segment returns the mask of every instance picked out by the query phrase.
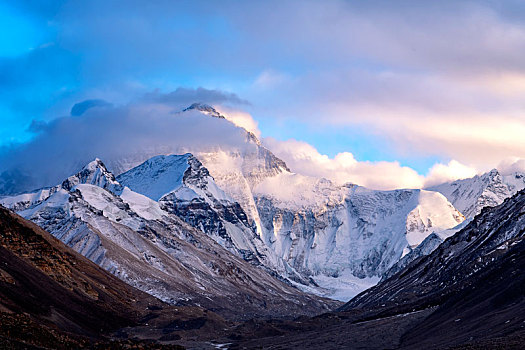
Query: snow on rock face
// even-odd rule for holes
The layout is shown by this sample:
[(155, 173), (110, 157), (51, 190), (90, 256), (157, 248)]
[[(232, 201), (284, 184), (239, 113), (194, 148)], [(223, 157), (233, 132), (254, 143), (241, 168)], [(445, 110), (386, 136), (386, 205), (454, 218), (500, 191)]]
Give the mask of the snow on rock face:
[[(244, 129), (236, 127), (240, 132), (235, 137), (236, 145), (224, 144), (219, 144), (204, 149), (200, 142), (196, 145), (188, 144), (176, 144), (144, 150), (140, 153), (121, 155), (107, 161), (114, 173), (121, 174), (128, 171), (155, 156), (180, 154), (188, 152), (194, 155), (207, 169), (217, 185), (232, 199), (239, 204), (247, 216), (251, 226), (256, 226), (260, 232), (260, 220), (251, 190), (258, 184), (268, 178), (289, 171), (286, 163), (277, 157), (269, 150), (265, 148), (254, 134)], [(200, 113), (226, 123), (231, 123), (211, 106), (199, 103), (195, 103), (179, 113), (178, 117), (191, 117), (191, 114)], [(156, 184), (150, 190), (159, 190), (154, 193), (147, 193), (148, 197), (157, 200), (163, 195), (176, 188), (166, 188), (158, 189)], [(131, 189), (144, 194), (144, 190), (149, 184), (136, 184)], [(125, 180), (119, 174), (119, 181), (130, 184)], [(184, 166), (184, 160), (180, 159), (182, 166)], [(173, 178), (168, 184), (173, 185)], [(137, 186), (143, 186), (140, 191)], [(226, 136), (233, 138), (232, 134)]]
[(196, 110), (204, 113), (213, 117), (224, 119), (227, 119), (211, 106), (207, 104), (199, 103), (193, 103), (193, 104), (183, 110), (183, 112), (194, 110)]
[(121, 191), (122, 187), (116, 180), (113, 174), (107, 170), (101, 160), (97, 158), (85, 166), (76, 174), (69, 177), (59, 185), (50, 188), (46, 188), (30, 193), (26, 193), (18, 195), (5, 197), (1, 199), (2, 204), (11, 209), (17, 211), (21, 211), (44, 201), (58, 191), (62, 189), (69, 190), (78, 184), (92, 184), (117, 193)]
[(246, 133), (246, 142), (252, 146), (238, 152), (230, 152), (222, 150), (218, 150), (211, 152), (200, 152), (195, 154), (196, 156), (210, 172), (218, 186), (224, 190), (233, 200), (239, 203), (248, 216), (249, 220), (254, 223), (260, 233), (260, 218), (255, 204), (253, 190), (257, 185), (266, 180), (283, 173), (290, 173), (284, 161), (278, 158), (272, 153), (261, 145), (259, 141), (253, 134)]
[(442, 243), (448, 238), (455, 234), (471, 222), (472, 219), (465, 220), (455, 227), (439, 231), (434, 231), (423, 240), (418, 246), (413, 249), (408, 250), (408, 253), (405, 255), (388, 270), (382, 275), (382, 280), (384, 280), (399, 272), (409, 265), (413, 261), (423, 256), (429, 255), (431, 253)]
[[(427, 256), (413, 262), (405, 273), (395, 275), (383, 281), (349, 302), (340, 310), (348, 310), (355, 307), (399, 306), (406, 305), (409, 310), (420, 309), (429, 305), (452, 305), (451, 315), (456, 315), (458, 302), (449, 303), (451, 296), (455, 302), (465, 289), (474, 286), (466, 300), (470, 301), (477, 299), (474, 304), (480, 303), (481, 308), (489, 308), (491, 317), (497, 314), (491, 305), (501, 305), (507, 298), (522, 298), (522, 280), (518, 279), (515, 290), (511, 292), (501, 283), (503, 271), (508, 278), (504, 283), (512, 283), (519, 276), (523, 276), (523, 271), (508, 271), (515, 266), (524, 267), (517, 261), (523, 261), (523, 241), (525, 237), (525, 191), (521, 191), (498, 206), (485, 209), (454, 235), (446, 239), (440, 246)], [(479, 313), (470, 312), (479, 324)], [(485, 288), (489, 288), (486, 295), (479, 296)], [(439, 322), (443, 320), (440, 309)], [(491, 271), (496, 266), (503, 267)], [(501, 265), (503, 258), (506, 263)]]
[(495, 168), (493, 170), (482, 175), (478, 175), (472, 178), (446, 183), (428, 188), (428, 190), (440, 192), (467, 218), (471, 218), (480, 213), (482, 208), (489, 206), (492, 207), (501, 204), (505, 199), (510, 197), (525, 187), (525, 174), (520, 173), (516, 173), (504, 176), (499, 173)]
[(68, 190), (79, 184), (90, 184), (115, 192), (119, 192), (122, 190), (122, 186), (117, 182), (113, 174), (107, 170), (107, 169), (100, 159), (96, 158), (95, 160), (87, 164), (81, 171), (65, 180), (61, 185), (64, 189)]
[(188, 161), (190, 154), (183, 155), (172, 155), (168, 156), (160, 155), (147, 160), (143, 163), (124, 173), (118, 176), (117, 179), (121, 184), (128, 187), (133, 191), (157, 201), (164, 195), (182, 186), (183, 175), (189, 166)]
[[(455, 226), (465, 219), (441, 194), (418, 190), (374, 191), (353, 185), (335, 186), (330, 181), (310, 178), (295, 174), (282, 174), (268, 179), (255, 188), (256, 203), (262, 223), (262, 237), (266, 244), (293, 269), (306, 276), (311, 276), (319, 286), (331, 289), (334, 296), (350, 298), (371, 284), (357, 283), (356, 278), (368, 278), (374, 282), (401, 257), (404, 251), (410, 250), (410, 246), (418, 244), (435, 229), (446, 229)], [(338, 278), (340, 282), (337, 286), (331, 278)], [(347, 288), (345, 293), (339, 288)]]
[[(257, 315), (295, 315), (321, 312), (334, 305), (324, 304), (317, 299), (310, 297), (270, 276), (264, 269), (256, 268), (227, 252), (207, 235), (182, 222), (178, 217), (162, 210), (158, 203), (149, 198), (124, 187), (120, 196), (105, 189), (89, 183), (78, 183), (74, 187), (58, 185), (50, 195), (33, 194), (16, 198), (30, 203), (19, 205), (14, 197), (0, 199), (3, 205), (24, 208), (18, 213), (33, 221), (82, 254), (128, 283), (169, 303), (176, 304), (199, 304), (231, 317), (251, 317)], [(77, 176), (82, 181), (91, 182), (90, 177)], [(97, 180), (96, 184), (106, 184)]]
[(166, 213), (160, 208), (159, 203), (145, 196), (135, 192), (131, 191), (128, 187), (124, 187), (120, 197), (125, 203), (129, 205), (131, 209), (137, 213), (140, 216), (148, 220), (162, 220), (163, 215)]
[(176, 215), (192, 226), (201, 230), (227, 249), (240, 257), (257, 265), (262, 263), (269, 268), (276, 265), (275, 255), (266, 247), (257, 235), (254, 227), (239, 204), (219, 188), (207, 170), (197, 158), (190, 154), (181, 155), (157, 156), (118, 176), (118, 180), (133, 191), (141, 194), (156, 202), (159, 209), (167, 213)]
[(448, 201), (442, 194), (435, 192), (421, 190), (419, 194), (418, 205), (407, 215), (406, 236), (409, 245), (412, 249), (417, 246), (434, 231), (447, 229), (457, 225), (465, 220), (464, 216), (455, 208)]
[(413, 261), (423, 256), (431, 254), (440, 244), (466, 226), (484, 207), (493, 207), (501, 204), (506, 199), (514, 195), (525, 187), (525, 175), (518, 172), (506, 175), (502, 175), (498, 170), (495, 169), (490, 172), (467, 179), (446, 183), (429, 188), (430, 190), (439, 192), (446, 196), (449, 201), (468, 218), (457, 226), (451, 229), (445, 230), (437, 230), (430, 235), (416, 248), (410, 251), (388, 271), (384, 274), (383, 279), (390, 277), (407, 266)]

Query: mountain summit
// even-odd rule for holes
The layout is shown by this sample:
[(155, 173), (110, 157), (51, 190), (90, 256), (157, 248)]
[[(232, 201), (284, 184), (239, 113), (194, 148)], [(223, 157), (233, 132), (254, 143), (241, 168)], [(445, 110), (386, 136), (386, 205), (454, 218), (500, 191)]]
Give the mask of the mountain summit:
[(188, 107), (184, 109), (183, 108), (183, 112), (194, 110), (198, 111), (203, 112), (209, 115), (217, 118), (226, 119), (225, 116), (221, 115), (216, 109), (211, 106), (207, 104), (201, 103), (193, 103)]

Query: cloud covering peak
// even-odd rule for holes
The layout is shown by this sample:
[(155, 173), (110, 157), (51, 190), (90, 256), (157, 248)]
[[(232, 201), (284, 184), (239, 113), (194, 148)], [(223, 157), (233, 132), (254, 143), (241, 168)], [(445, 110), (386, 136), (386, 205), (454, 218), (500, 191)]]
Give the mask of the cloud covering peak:
[[(95, 157), (102, 159), (111, 170), (119, 170), (115, 162), (132, 158), (136, 155), (148, 155), (219, 150), (242, 150), (251, 145), (246, 143), (245, 131), (225, 119), (213, 118), (193, 109), (182, 113), (180, 108), (173, 108), (177, 94), (169, 94), (163, 99), (160, 93), (155, 93), (159, 100), (169, 100), (169, 103), (149, 102), (148, 98), (121, 106), (89, 101), (75, 105), (83, 113), (57, 118), (44, 125), (40, 125), (34, 138), (29, 142), (5, 146), (0, 149), (0, 171), (5, 181), (9, 175), (14, 174), (18, 177), (23, 174), (22, 180), (13, 191), (31, 190), (38, 187), (54, 185), (79, 169)], [(185, 101), (186, 96), (179, 101)], [(105, 108), (93, 108), (101, 106)]]

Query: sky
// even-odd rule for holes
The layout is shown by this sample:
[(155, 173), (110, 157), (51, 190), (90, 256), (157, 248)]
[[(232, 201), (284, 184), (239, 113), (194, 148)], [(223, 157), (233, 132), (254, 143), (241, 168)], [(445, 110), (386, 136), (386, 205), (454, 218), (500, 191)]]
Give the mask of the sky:
[(0, 122), (0, 158), (8, 165), (10, 155), (29, 160), (19, 149), (34, 149), (39, 137), (53, 128), (42, 127), (64, 118), (83, 118), (83, 111), (92, 106), (107, 107), (114, 112), (144, 103), (169, 104), (175, 98), (178, 104), (200, 102), (211, 104), (260, 136), (264, 144), (286, 161), (292, 170), (307, 175), (328, 177), (338, 182), (351, 181), (374, 188), (424, 187), (441, 182), (471, 176), (498, 166), (503, 171), (520, 169), (525, 153), (525, 5), (523, 1), (292, 1), (43, 1), (5, 0), (0, 3)]

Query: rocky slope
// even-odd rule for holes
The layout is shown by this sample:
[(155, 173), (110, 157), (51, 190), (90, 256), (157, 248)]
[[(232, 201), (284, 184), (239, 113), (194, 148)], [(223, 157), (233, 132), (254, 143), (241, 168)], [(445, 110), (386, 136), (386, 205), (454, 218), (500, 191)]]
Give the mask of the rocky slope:
[[(93, 348), (162, 348), (158, 346), (127, 338), (143, 337), (141, 329), (150, 323), (148, 336), (152, 339), (176, 340), (185, 338), (189, 330), (169, 330), (169, 324), (200, 321), (202, 331), (212, 334), (216, 328), (221, 329), (228, 326), (224, 320), (210, 312), (196, 308), (170, 307), (157, 299), (133, 288), (74, 251), (36, 225), (5, 209), (0, 206), (0, 347), (12, 349), (38, 349), (42, 348), (65, 349), (88, 347)], [(172, 345), (171, 349), (182, 348)]]
[(337, 312), (293, 321), (271, 321), (239, 325), (229, 338), (231, 350), (255, 347), (297, 349), (338, 349), (342, 348), (365, 349), (521, 349), (525, 340), (525, 293), (525, 190), (496, 207), (485, 209), (460, 231), (448, 239), (429, 255), (413, 261), (408, 267), (354, 298)]
[[(185, 223), (177, 216), (163, 210), (157, 202), (118, 184), (100, 161), (93, 161), (77, 174), (55, 187), (28, 194), (1, 199), (3, 205), (14, 208), (23, 216), (38, 224), (68, 245), (131, 285), (174, 305), (200, 305), (232, 318), (247, 318), (255, 316), (286, 316), (319, 312), (335, 305), (304, 294), (269, 275), (265, 270), (255, 267), (225, 250), (209, 236)], [(104, 189), (109, 184), (112, 192)]]
[(446, 183), (428, 188), (428, 190), (436, 191), (441, 193), (461, 212), (469, 219), (480, 213), (482, 208), (495, 206), (501, 204), (505, 199), (510, 197), (519, 191), (525, 188), (525, 174), (517, 172), (504, 175), (494, 168), (490, 172), (467, 179)]
[(431, 308), (437, 308), (416, 331), (415, 329), (406, 335), (406, 343), (411, 344), (424, 339), (425, 344), (433, 345), (437, 344), (446, 345), (477, 339), (500, 337), (517, 332), (524, 333), (523, 323), (525, 322), (523, 293), (525, 286), (524, 272), (525, 262), (525, 192), (521, 191), (497, 207), (484, 209), (463, 229), (448, 239), (429, 255), (416, 260), (405, 269), (356, 297), (340, 310), (365, 309), (382, 309), (383, 314), (410, 312)]

